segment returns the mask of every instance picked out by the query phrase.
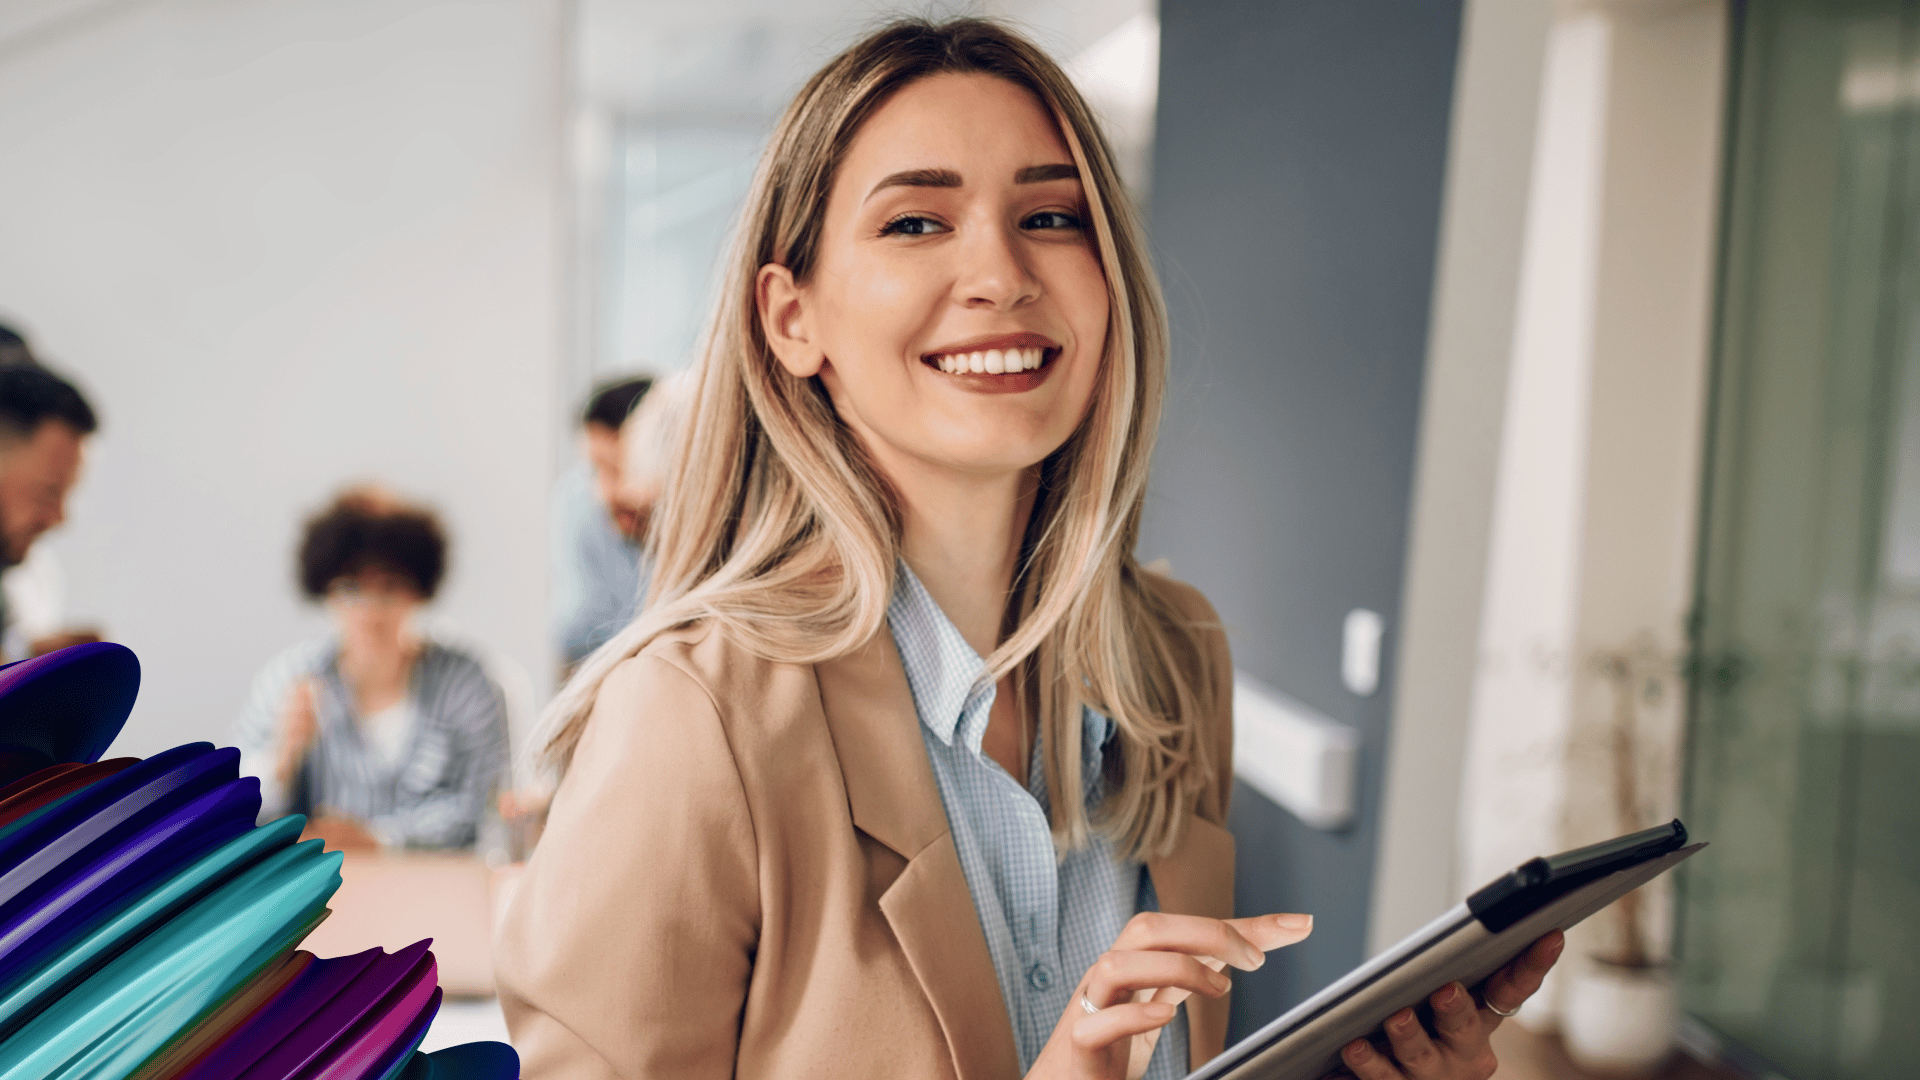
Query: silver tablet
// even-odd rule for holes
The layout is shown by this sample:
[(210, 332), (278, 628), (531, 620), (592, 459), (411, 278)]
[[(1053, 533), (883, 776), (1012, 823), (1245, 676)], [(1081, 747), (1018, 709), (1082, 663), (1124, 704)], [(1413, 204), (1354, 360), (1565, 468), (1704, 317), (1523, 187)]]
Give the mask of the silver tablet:
[(1387, 1017), (1410, 1005), (1426, 1013), (1425, 998), (1454, 980), (1474, 989), (1546, 933), (1574, 925), (1703, 848), (1705, 843), (1688, 846), (1685, 827), (1677, 822), (1547, 858), (1534, 859), (1487, 886), (1420, 931), (1346, 975), (1190, 1074), (1187, 1080), (1317, 1080), (1342, 1067), (1338, 1051), (1357, 1038), (1376, 1034)]

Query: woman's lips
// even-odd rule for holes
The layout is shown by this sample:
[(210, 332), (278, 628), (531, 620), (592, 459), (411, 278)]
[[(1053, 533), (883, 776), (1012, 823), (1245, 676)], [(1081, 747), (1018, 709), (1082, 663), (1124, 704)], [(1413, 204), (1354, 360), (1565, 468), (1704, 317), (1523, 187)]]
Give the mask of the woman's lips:
[[(1034, 389), (1045, 383), (1056, 367), (1054, 361), (1061, 351), (1057, 348), (1026, 350), (982, 350), (975, 352), (923, 357), (923, 363), (951, 384), (969, 392), (992, 394), (1020, 393)], [(989, 371), (989, 358), (998, 356), (1000, 371)], [(1015, 366), (1008, 371), (1009, 360)]]
[(987, 336), (960, 343), (922, 356), (923, 363), (949, 377), (966, 389), (982, 392), (1019, 392), (1038, 386), (1047, 378), (1062, 350), (1053, 340), (1035, 333), (1013, 333)]

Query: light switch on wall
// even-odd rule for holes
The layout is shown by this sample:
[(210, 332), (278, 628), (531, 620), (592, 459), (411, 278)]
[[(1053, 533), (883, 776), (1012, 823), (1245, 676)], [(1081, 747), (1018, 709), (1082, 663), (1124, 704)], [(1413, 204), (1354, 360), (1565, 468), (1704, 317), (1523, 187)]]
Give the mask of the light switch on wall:
[(1380, 650), (1384, 629), (1384, 621), (1380, 615), (1368, 609), (1354, 609), (1348, 613), (1344, 621), (1341, 669), (1343, 681), (1349, 690), (1358, 696), (1371, 696), (1378, 687)]

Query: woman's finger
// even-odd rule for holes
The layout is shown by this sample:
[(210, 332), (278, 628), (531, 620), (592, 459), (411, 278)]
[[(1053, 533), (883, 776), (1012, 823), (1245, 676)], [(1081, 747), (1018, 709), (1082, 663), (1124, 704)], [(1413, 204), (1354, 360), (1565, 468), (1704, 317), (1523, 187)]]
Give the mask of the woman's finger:
[[(1193, 992), (1182, 987), (1165, 986), (1156, 989), (1145, 997), (1135, 994), (1136, 999), (1159, 1002), (1176, 1005), (1181, 1004), (1194, 994)], [(1207, 964), (1210, 970), (1218, 972), (1222, 969), (1211, 964)], [(1201, 957), (1196, 959), (1204, 964), (1209, 958)]]
[(1362, 1039), (1349, 1044), (1342, 1050), (1341, 1060), (1358, 1080), (1405, 1080), (1404, 1076), (1389, 1058), (1381, 1054), (1366, 1040)]
[(1217, 998), (1230, 990), (1231, 982), (1227, 976), (1199, 962), (1197, 958), (1180, 953), (1157, 951), (1124, 951), (1114, 950), (1102, 955), (1089, 969), (1081, 987), (1081, 994), (1097, 1007), (1102, 1009), (1127, 1002), (1135, 991), (1173, 987)]
[(1125, 1003), (1100, 1010), (1075, 1022), (1071, 1032), (1071, 1040), (1077, 1050), (1094, 1054), (1107, 1049), (1120, 1040), (1147, 1033), (1163, 1027), (1175, 1014), (1175, 1006), (1157, 1002)]
[(1155, 950), (1179, 952), (1216, 961), (1244, 970), (1255, 970), (1265, 962), (1265, 951), (1295, 942), (1309, 935), (1312, 924), (1311, 916), (1287, 914), (1228, 920), (1145, 911), (1131, 919), (1113, 944), (1116, 950)]
[(1225, 921), (1201, 917), (1155, 912), (1143, 912), (1130, 919), (1114, 943), (1113, 950), (1167, 951), (1210, 957), (1243, 970), (1252, 970), (1264, 963), (1264, 953)]
[(1294, 944), (1310, 936), (1313, 928), (1313, 915), (1301, 913), (1280, 913), (1255, 917), (1226, 920), (1227, 924), (1263, 952)]
[(1429, 997), (1429, 1004), (1433, 1007), (1435, 1029), (1440, 1041), (1455, 1053), (1468, 1058), (1474, 1057), (1485, 1044), (1488, 1029), (1482, 1022), (1479, 1009), (1471, 994), (1458, 982), (1447, 985)]
[(1393, 1054), (1403, 1072), (1415, 1080), (1440, 1077), (1444, 1061), (1441, 1050), (1435, 1046), (1413, 1009), (1403, 1009), (1388, 1018), (1384, 1026)]
[[(1561, 931), (1555, 930), (1537, 941), (1523, 954), (1491, 977), (1482, 990), (1482, 997), (1493, 1013), (1509, 1015), (1536, 992), (1564, 949), (1565, 937)], [(1500, 1016), (1495, 1014), (1491, 1026), (1497, 1026)]]

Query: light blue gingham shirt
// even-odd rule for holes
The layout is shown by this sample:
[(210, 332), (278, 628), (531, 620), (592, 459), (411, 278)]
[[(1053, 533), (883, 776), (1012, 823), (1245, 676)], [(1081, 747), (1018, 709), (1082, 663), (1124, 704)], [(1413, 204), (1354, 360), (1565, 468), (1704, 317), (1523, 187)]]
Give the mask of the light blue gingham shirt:
[[(1104, 836), (1058, 857), (1052, 840), (1045, 774), (1037, 739), (1025, 784), (1018, 783), (981, 747), (995, 693), (983, 662), (903, 562), (889, 608), (890, 627), (903, 664), (950, 829), (1010, 1017), (1023, 1073), (1043, 1049), (1085, 971), (1109, 948), (1132, 915), (1158, 907), (1145, 865), (1118, 857)], [(1114, 731), (1111, 720), (1090, 709), (1082, 710), (1086, 806), (1095, 808), (1103, 799), (1102, 751)], [(1187, 1073), (1188, 1037), (1184, 1007), (1164, 1030), (1145, 1075), (1146, 1080), (1176, 1080)]]

